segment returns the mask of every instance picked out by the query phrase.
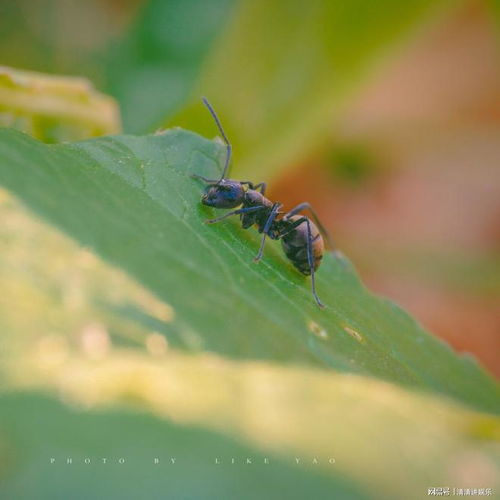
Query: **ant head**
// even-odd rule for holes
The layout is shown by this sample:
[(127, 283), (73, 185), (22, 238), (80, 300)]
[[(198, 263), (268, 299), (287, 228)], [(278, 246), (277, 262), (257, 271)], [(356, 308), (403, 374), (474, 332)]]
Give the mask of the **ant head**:
[(236, 181), (225, 179), (223, 179), (216, 184), (209, 185), (206, 189), (201, 201), (205, 205), (217, 208), (235, 208), (243, 203), (245, 194), (245, 190), (242, 184)]

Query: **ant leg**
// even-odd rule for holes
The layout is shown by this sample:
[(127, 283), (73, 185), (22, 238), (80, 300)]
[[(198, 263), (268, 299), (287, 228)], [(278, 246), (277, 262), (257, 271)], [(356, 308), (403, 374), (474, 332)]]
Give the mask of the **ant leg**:
[(200, 175), (196, 174), (191, 174), (191, 176), (192, 178), (201, 180), (209, 184), (216, 184), (220, 181), (218, 180), (214, 180), (208, 179)]
[(282, 205), (281, 203), (275, 203), (272, 209), (269, 216), (263, 229), (263, 235), (261, 241), (261, 243), (258, 254), (256, 256), (253, 260), (257, 262), (262, 258), (265, 242), (266, 237), (268, 232)]
[(312, 249), (313, 247), (313, 242), (312, 233), (311, 229), (310, 222), (307, 217), (303, 216), (292, 223), (288, 230), (279, 234), (281, 239), (303, 223), (306, 222), (307, 228), (307, 254), (308, 262), (311, 273), (312, 292), (316, 302), (320, 308), (326, 307), (321, 302), (316, 292), (315, 281), (315, 274)]
[(307, 220), (307, 217), (306, 216), (302, 216), (301, 218), (293, 222), (286, 231), (282, 232), (279, 234), (279, 238), (282, 238), (291, 232), (300, 225)]
[(259, 184), (255, 185), (252, 182), (248, 181), (241, 181), (243, 182), (239, 182), (243, 185), (248, 185), (250, 189), (255, 190), (260, 189), (261, 194), (265, 194), (266, 186), (267, 186), (265, 182), (257, 183)]
[(285, 214), (283, 218), (287, 219), (291, 217), (301, 211), (308, 209), (311, 213), (313, 217), (314, 221), (325, 238), (330, 249), (334, 249), (333, 241), (328, 231), (324, 227), (320, 221), (316, 213), (308, 202), (305, 202), (298, 205)]
[(221, 216), (214, 219), (206, 219), (205, 222), (207, 224), (211, 224), (216, 223), (230, 216), (245, 213), (252, 212), (260, 210), (265, 207), (261, 206), (256, 206), (252, 207), (248, 207), (239, 209), (229, 212), (228, 212)]
[(262, 182), (255, 185), (254, 189), (256, 190), (260, 188), (260, 191), (264, 196), (267, 185), (265, 182)]
[(260, 188), (260, 193), (264, 195), (266, 190), (267, 184), (265, 182), (261, 182), (255, 186), (255, 190), (256, 189)]
[(312, 293), (316, 302), (320, 308), (325, 308), (324, 304), (320, 300), (316, 292), (315, 281), (315, 274), (313, 258), (312, 251), (312, 246), (313, 242), (311, 228), (310, 223), (308, 219), (306, 219), (307, 229), (307, 235), (308, 239), (307, 244), (307, 251), (308, 261), (311, 272)]

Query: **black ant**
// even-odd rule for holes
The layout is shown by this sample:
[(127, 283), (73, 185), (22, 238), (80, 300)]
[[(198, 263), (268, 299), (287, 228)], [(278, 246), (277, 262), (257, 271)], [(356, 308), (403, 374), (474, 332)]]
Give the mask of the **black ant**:
[[(239, 215), (243, 229), (256, 225), (262, 236), (260, 247), (254, 261), (258, 261), (262, 258), (266, 236), (276, 240), (281, 240), (283, 250), (290, 261), (303, 275), (311, 275), (313, 296), (319, 307), (324, 307), (316, 292), (315, 283), (315, 272), (320, 265), (324, 250), (323, 234), (332, 249), (331, 239), (308, 202), (301, 203), (285, 214), (280, 210), (283, 205), (278, 202), (272, 202), (264, 196), (267, 184), (263, 182), (255, 185), (249, 181), (237, 181), (226, 178), (230, 161), (232, 149), (217, 115), (208, 100), (203, 96), (202, 100), (214, 119), (226, 145), (226, 156), (222, 176), (217, 180), (208, 179), (196, 174), (192, 177), (202, 180), (208, 184), (201, 201), (205, 205), (220, 209), (241, 207), (214, 219), (207, 219), (206, 223), (213, 224), (233, 215)], [(306, 209), (310, 210), (315, 223), (305, 216), (296, 214)]]

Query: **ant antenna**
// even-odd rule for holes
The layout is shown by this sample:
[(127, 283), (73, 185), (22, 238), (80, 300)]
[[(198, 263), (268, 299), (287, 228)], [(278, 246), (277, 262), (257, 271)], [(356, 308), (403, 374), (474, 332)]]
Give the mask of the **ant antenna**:
[(221, 177), (218, 183), (225, 179), (228, 169), (231, 157), (232, 147), (225, 133), (218, 117), (215, 111), (211, 105), (205, 97), (201, 97), (203, 102), (211, 114), (221, 134), (226, 145), (226, 157), (223, 172)]

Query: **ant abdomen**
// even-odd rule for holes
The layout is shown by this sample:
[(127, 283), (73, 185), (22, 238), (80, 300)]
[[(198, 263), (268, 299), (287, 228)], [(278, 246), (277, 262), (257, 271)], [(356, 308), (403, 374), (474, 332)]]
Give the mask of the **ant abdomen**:
[(308, 242), (308, 230), (307, 225), (309, 223), (312, 240), (312, 261), (314, 272), (319, 268), (324, 251), (324, 241), (316, 225), (310, 220), (302, 216), (295, 215), (287, 219), (292, 222), (301, 219), (305, 219), (302, 223), (291, 231), (281, 237), (281, 243), (284, 252), (295, 268), (305, 275), (311, 275), (311, 266), (310, 266), (307, 246)]

